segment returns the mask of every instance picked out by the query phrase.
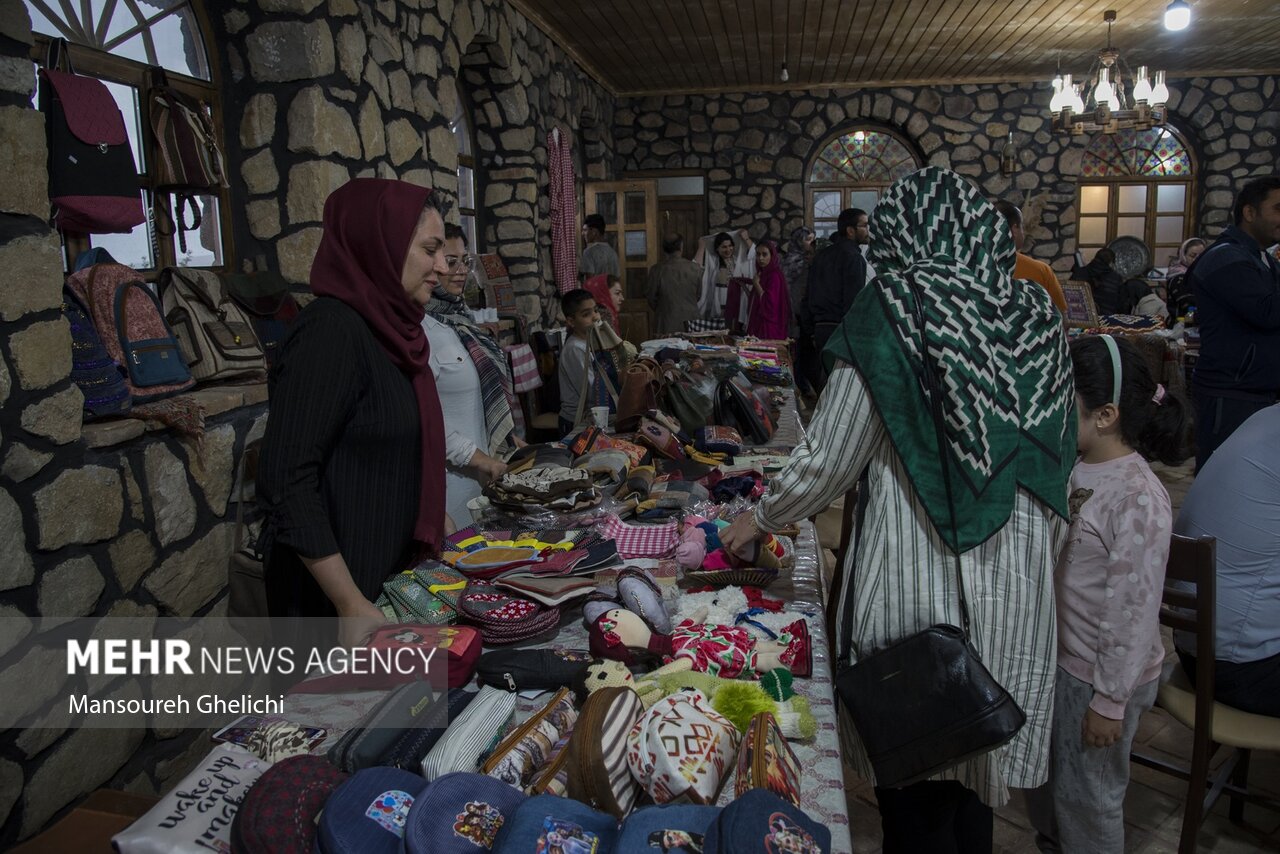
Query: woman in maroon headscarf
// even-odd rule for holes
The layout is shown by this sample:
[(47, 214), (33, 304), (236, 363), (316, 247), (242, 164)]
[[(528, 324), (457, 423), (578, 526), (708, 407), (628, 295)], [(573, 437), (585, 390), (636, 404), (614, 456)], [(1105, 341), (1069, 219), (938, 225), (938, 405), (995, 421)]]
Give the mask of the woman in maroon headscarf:
[(789, 293), (785, 277), (780, 265), (776, 244), (771, 241), (763, 241), (756, 249), (757, 274), (751, 300), (746, 334), (765, 339), (784, 340), (788, 338), (791, 309)]
[(330, 195), (325, 205), (323, 235), (309, 277), (316, 298), (293, 323), (271, 375), (271, 405), (257, 480), (267, 514), (265, 582), (272, 617), (340, 617), (339, 641), (349, 647), (385, 617), (374, 604), (387, 577), (408, 567), (417, 556), (436, 550), (445, 531), (443, 422), (421, 321), (433, 287), (446, 273), (442, 212), (445, 206), (430, 190), (398, 181), (356, 178)]

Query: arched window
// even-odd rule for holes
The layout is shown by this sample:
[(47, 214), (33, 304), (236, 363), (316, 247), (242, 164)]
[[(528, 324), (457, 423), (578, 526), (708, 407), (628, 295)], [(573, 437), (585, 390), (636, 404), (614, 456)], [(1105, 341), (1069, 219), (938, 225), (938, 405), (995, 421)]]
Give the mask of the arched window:
[(1085, 261), (1091, 260), (1096, 251), (1118, 237), (1129, 236), (1141, 239), (1152, 251), (1152, 266), (1164, 266), (1170, 256), (1176, 255), (1180, 243), (1195, 232), (1192, 220), (1194, 163), (1188, 148), (1170, 127), (1126, 131), (1095, 136), (1084, 153), (1079, 184), (1077, 245)]
[(806, 188), (807, 220), (819, 235), (824, 237), (835, 231), (840, 211), (851, 206), (871, 212), (884, 189), (898, 179), (920, 168), (919, 158), (905, 141), (889, 131), (867, 127), (843, 131), (827, 140), (811, 163)]
[[(219, 97), (208, 56), (201, 18), (191, 0), (25, 0), (37, 38), (31, 57), (43, 65), (49, 39), (64, 38), (70, 43), (69, 53), (77, 73), (103, 79), (124, 116), (142, 188), (149, 187), (149, 150), (143, 141), (150, 137), (146, 107), (144, 75), (149, 64), (165, 68), (170, 85), (208, 106), (220, 137), (223, 126)], [(175, 234), (158, 234), (152, 221), (156, 205), (172, 213), (170, 194), (142, 190), (148, 220), (128, 233), (65, 237), (68, 262), (89, 246), (106, 248), (116, 260), (140, 270), (153, 270), (166, 266), (227, 267), (230, 250), (226, 192), (196, 196), (201, 225)], [(194, 219), (188, 211), (188, 224)]]
[(450, 123), (450, 129), (456, 139), (458, 155), (458, 203), (461, 227), (466, 235), (469, 247), (473, 253), (479, 253), (481, 249), (477, 242), (475, 160), (471, 122), (468, 114), (469, 106), (459, 84), (458, 84), (454, 113)]

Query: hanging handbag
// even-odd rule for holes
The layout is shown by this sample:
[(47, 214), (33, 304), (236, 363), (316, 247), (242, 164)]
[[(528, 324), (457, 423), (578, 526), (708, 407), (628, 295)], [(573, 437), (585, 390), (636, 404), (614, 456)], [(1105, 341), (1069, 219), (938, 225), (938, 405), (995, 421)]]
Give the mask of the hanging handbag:
[(48, 150), (49, 196), (55, 211), (52, 224), (61, 231), (83, 233), (128, 233), (145, 220), (137, 170), (122, 114), (106, 85), (96, 78), (77, 75), (71, 65), (65, 39), (50, 40), (44, 67), (40, 69), (41, 83), (39, 89), (40, 111), (45, 114)]
[[(920, 781), (971, 758), (992, 751), (1012, 739), (1026, 721), (1025, 714), (983, 664), (970, 639), (970, 622), (958, 546), (952, 543), (962, 626), (937, 624), (841, 667), (834, 680), (838, 695), (848, 709), (873, 769), (878, 786), (896, 788)], [(919, 380), (930, 402), (939, 451), (946, 453), (942, 394), (929, 352), (919, 290), (911, 279), (916, 327), (921, 330), (922, 371)], [(851, 646), (853, 607), (845, 606), (841, 630), (840, 662), (848, 662)], [(955, 511), (949, 468), (944, 457), (942, 469), (953, 535), (955, 528)], [(861, 519), (855, 530), (863, 531)]]
[(622, 379), (621, 388), (618, 397), (617, 416), (615, 422), (615, 431), (621, 433), (633, 432), (639, 426), (641, 419), (647, 411), (659, 408), (658, 400), (661, 389), (661, 372), (657, 363), (651, 359), (642, 358), (637, 360), (628, 367)]

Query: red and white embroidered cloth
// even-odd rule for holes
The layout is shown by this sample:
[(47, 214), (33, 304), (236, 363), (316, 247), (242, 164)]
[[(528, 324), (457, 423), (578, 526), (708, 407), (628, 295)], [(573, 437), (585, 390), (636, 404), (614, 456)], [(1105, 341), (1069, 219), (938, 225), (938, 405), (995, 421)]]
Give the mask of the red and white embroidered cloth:
[(578, 287), (577, 260), (576, 199), (575, 180), (571, 150), (567, 136), (557, 128), (549, 133), (547, 139), (553, 268), (555, 280), (559, 291), (563, 293)]
[(535, 390), (543, 385), (534, 352), (529, 344), (516, 344), (503, 347), (509, 358), (513, 381), (513, 391), (518, 394)]

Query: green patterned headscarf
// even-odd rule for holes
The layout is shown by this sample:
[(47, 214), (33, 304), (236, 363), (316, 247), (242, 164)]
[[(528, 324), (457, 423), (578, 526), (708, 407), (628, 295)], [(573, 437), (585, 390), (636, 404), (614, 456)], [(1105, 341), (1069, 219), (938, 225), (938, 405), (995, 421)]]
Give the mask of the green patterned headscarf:
[[(873, 212), (870, 261), (878, 277), (862, 289), (823, 353), (828, 369), (837, 358), (856, 367), (866, 382), (895, 448), (933, 524), (949, 544), (964, 552), (986, 541), (1005, 524), (1013, 508), (1016, 490), (1020, 485), (1062, 517), (1067, 518), (1067, 483), (1075, 455), (1076, 426), (1072, 373), (1060, 319), (1044, 289), (1013, 286), (1015, 250), (1009, 230), (998, 213), (967, 180), (948, 170), (930, 166), (898, 181), (883, 196)], [(921, 336), (915, 318), (916, 293), (920, 299), (929, 348), (944, 398), (946, 451), (940, 454), (932, 415), (922, 384)], [(949, 465), (957, 525), (951, 527), (941, 465)]]

